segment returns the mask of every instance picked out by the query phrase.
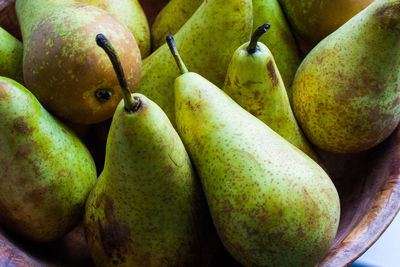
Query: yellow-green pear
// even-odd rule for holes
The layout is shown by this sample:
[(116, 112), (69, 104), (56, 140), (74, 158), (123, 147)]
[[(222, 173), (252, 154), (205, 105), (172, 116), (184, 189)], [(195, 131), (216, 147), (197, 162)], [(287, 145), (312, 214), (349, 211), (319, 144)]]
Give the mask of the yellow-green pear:
[(277, 0), (253, 0), (253, 14), (254, 18), (253, 23), (253, 32), (261, 25), (265, 23), (271, 24), (272, 26), (268, 33), (268, 36), (261, 36), (259, 41), (267, 46), (274, 56), (276, 63), (288, 93), (289, 99), (291, 102), (292, 96), (291, 86), (297, 69), (301, 62), (301, 60), (296, 42), (285, 16)]
[(175, 80), (175, 106), (177, 129), (200, 178), (215, 227), (224, 246), (235, 259), (245, 266), (315, 266), (329, 249), (336, 235), (340, 214), (340, 206), (338, 194), (334, 185), (323, 169), (309, 157), (273, 131), (265, 124), (243, 109), (220, 89), (197, 73), (189, 72), (180, 59), (171, 42), (171, 49), (177, 61), (182, 74)]
[(77, 1), (95, 6), (100, 8), (106, 11), (114, 16), (128, 27), (132, 34), (133, 34), (138, 45), (141, 53), (141, 57), (143, 58), (147, 57), (150, 53), (151, 46), (150, 37), (150, 30), (146, 16), (138, 0), (77, 0)]
[(98, 35), (97, 42), (111, 57), (124, 93), (124, 99), (117, 108), (108, 135), (104, 169), (99, 178), (87, 201), (84, 223), (89, 249), (96, 266), (209, 266), (218, 240), (209, 214), (201, 186), (193, 170), (190, 159), (180, 138), (165, 114), (154, 102), (140, 94), (130, 94), (119, 61), (115, 56), (115, 52), (108, 40), (102, 35)]
[(222, 89), (226, 93), (243, 108), (265, 123), (272, 129), (295, 146), (300, 149), (313, 159), (318, 162), (318, 157), (311, 147), (298, 125), (291, 108), (283, 80), (277, 67), (273, 56), (268, 48), (262, 43), (257, 41), (270, 28), (270, 24), (264, 24), (255, 31), (250, 42), (245, 43), (236, 50), (229, 66), (224, 86)]
[(30, 240), (41, 242), (54, 241), (60, 239), (77, 225), (83, 218), (85, 202), (97, 178), (95, 164), (89, 152), (79, 138), (74, 134), (63, 124), (45, 110), (31, 92), (12, 79), (0, 77), (0, 148), (0, 222), (9, 229)]
[[(277, 65), (282, 75), (285, 84), (288, 90), (289, 90), (294, 77), (296, 71), (300, 63), (300, 58), (298, 48), (287, 21), (277, 0), (252, 0), (253, 12), (253, 29), (258, 26), (268, 22), (274, 26), (269, 35), (269, 38), (261, 38), (260, 41), (269, 47), (275, 57)], [(158, 15), (152, 27), (152, 48), (156, 49), (165, 43), (165, 37), (170, 34), (175, 34), (186, 22), (198, 8), (204, 0), (171, 0)], [(290, 96), (291, 100), (291, 91), (289, 91)]]
[(354, 153), (367, 150), (378, 144), (388, 137), (398, 125), (400, 120), (399, 90), (400, 78), (400, 37), (399, 33), (400, 21), (400, 2), (393, 0), (380, 0), (373, 3), (341, 27), (318, 44), (307, 56), (299, 68), (293, 84), (293, 109), (297, 119), (309, 140), (318, 147), (324, 150), (339, 153)]
[[(252, 24), (252, 0), (209, 0), (204, 2), (178, 32), (176, 35), (176, 41), (182, 55), (188, 58), (187, 65), (191, 68), (219, 86), (223, 85), (229, 63), (234, 52), (238, 46), (250, 39)], [(175, 78), (179, 73), (175, 66), (167, 45), (165, 44), (158, 49), (143, 61), (142, 75), (139, 83), (138, 92), (144, 94), (158, 104), (167, 115), (173, 124), (175, 123), (174, 116), (174, 93), (173, 86)]]
[(23, 70), (22, 66), (23, 66), (22, 62), (23, 58), (23, 47), (22, 43), (9, 33), (0, 26), (0, 76), (4, 76), (12, 79), (22, 84), (24, 83), (23, 78)]
[(168, 35), (176, 33), (186, 22), (193, 14), (203, 2), (205, 0), (171, 0), (159, 13), (156, 18), (152, 26), (151, 31), (151, 35), (152, 49), (155, 50), (164, 44), (165, 44), (165, 39)]
[(374, 1), (374, 0), (305, 0), (279, 0), (280, 3), (293, 29), (310, 45), (316, 45), (317, 43), (336, 30), (354, 16)]

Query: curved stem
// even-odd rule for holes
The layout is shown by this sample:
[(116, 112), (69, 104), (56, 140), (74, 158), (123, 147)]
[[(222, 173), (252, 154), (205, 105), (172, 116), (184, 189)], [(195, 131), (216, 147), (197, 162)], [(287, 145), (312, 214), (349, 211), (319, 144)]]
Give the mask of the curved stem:
[(175, 60), (182, 75), (189, 72), (180, 56), (175, 44), (175, 41), (172, 35), (168, 35), (166, 38), (166, 41)]
[(105, 51), (109, 58), (112, 64), (122, 90), (124, 101), (125, 111), (130, 112), (137, 111), (139, 104), (140, 106), (140, 102), (132, 100), (131, 92), (129, 91), (127, 83), (121, 63), (119, 58), (112, 44), (104, 35), (100, 33), (96, 37), (96, 44), (100, 47)]
[(258, 28), (257, 29), (252, 36), (251, 39), (250, 43), (247, 49), (247, 52), (250, 54), (254, 54), (257, 50), (257, 43), (260, 37), (270, 29), (271, 25), (267, 23), (265, 24), (264, 24)]

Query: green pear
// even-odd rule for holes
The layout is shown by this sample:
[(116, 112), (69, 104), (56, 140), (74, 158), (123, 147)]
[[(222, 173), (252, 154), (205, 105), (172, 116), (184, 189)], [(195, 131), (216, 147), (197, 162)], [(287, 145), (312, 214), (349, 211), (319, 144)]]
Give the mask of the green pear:
[(123, 78), (123, 73), (110, 43), (104, 36), (99, 35), (97, 41), (113, 59), (124, 94), (124, 99), (117, 108), (111, 125), (107, 141), (106, 156), (104, 169), (99, 178), (87, 201), (84, 223), (90, 252), (97, 266), (207, 266), (210, 262), (218, 239), (210, 217), (200, 183), (196, 177), (189, 158), (182, 141), (165, 114), (156, 104), (143, 95), (130, 93)]
[(165, 44), (165, 38), (170, 34), (174, 34), (179, 31), (179, 30), (193, 14), (205, 0), (170, 0), (167, 4), (159, 13), (156, 18), (153, 24), (151, 29), (151, 33), (152, 49), (155, 50), (164, 44)]
[(305, 0), (300, 1), (296, 0), (279, 0), (280, 3), (289, 21), (295, 32), (299, 34), (304, 41), (311, 45), (315, 45), (320, 41), (333, 32), (374, 1), (374, 0)]
[(288, 92), (289, 100), (292, 100), (291, 86), (297, 69), (300, 64), (301, 60), (298, 47), (284, 14), (277, 0), (253, 0), (253, 14), (254, 18), (253, 23), (253, 31), (255, 31), (259, 25), (266, 23), (273, 25), (269, 31), (267, 36), (261, 36), (259, 41), (267, 46), (271, 51), (276, 61), (276, 63)]
[(117, 80), (114, 75), (112, 67), (108, 66), (108, 59), (101, 50), (92, 42), (98, 32), (105, 32), (121, 51), (123, 65), (127, 70), (127, 80), (131, 89), (137, 87), (141, 69), (141, 58), (139, 49), (135, 40), (128, 28), (111, 15), (96, 7), (70, 0), (17, 0), (16, 5), (16, 10), (22, 33), (24, 47), (23, 70), (25, 84), (46, 108), (55, 115), (67, 121), (83, 124), (91, 124), (103, 121), (111, 117), (122, 97)]
[(313, 159), (318, 162), (318, 158), (299, 127), (292, 111), (283, 80), (277, 67), (273, 56), (268, 48), (262, 43), (256, 41), (270, 28), (270, 24), (264, 24), (255, 31), (250, 42), (245, 43), (236, 50), (229, 66), (224, 86), (222, 90), (226, 93), (243, 108), (259, 119), (292, 144), (304, 152)]
[(67, 233), (81, 221), (83, 216), (85, 201), (97, 178), (96, 170), (92, 157), (81, 141), (66, 127), (45, 110), (34, 96), (20, 84), (10, 78), (0, 77), (0, 137), (0, 222), (6, 227), (30, 240), (43, 242), (57, 240)]
[(92, 5), (100, 8), (104, 10), (113, 15), (128, 27), (132, 34), (133, 34), (138, 45), (141, 53), (141, 57), (143, 58), (147, 57), (150, 53), (151, 46), (150, 37), (150, 30), (146, 16), (138, 0), (76, 0), (76, 1)]
[(400, 21), (400, 2), (393, 0), (380, 0), (373, 3), (317, 45), (308, 55), (300, 66), (295, 78), (293, 86), (293, 109), (299, 123), (309, 140), (321, 149), (338, 153), (354, 153), (366, 150), (375, 146), (388, 137), (400, 122), (399, 85), (400, 37), (399, 33)]
[[(253, 12), (253, 26), (257, 27), (267, 22), (275, 26), (271, 30), (269, 38), (261, 38), (260, 41), (269, 47), (276, 59), (277, 64), (288, 90), (289, 90), (297, 69), (301, 61), (297, 45), (284, 15), (277, 0), (252, 0)], [(165, 43), (165, 37), (170, 34), (175, 34), (180, 29), (199, 7), (204, 0), (171, 0), (162, 10), (158, 15), (152, 27), (152, 48), (156, 49)]]
[(332, 243), (336, 234), (340, 215), (340, 205), (337, 191), (329, 177), (321, 167), (300, 150), (293, 146), (258, 119), (243, 109), (216, 86), (198, 74), (188, 71), (171, 45), (172, 50), (183, 74), (175, 80), (175, 106), (177, 129), (199, 176), (216, 229), (221, 240), (225, 247), (235, 259), (245, 266), (315, 266), (327, 251)]
[[(251, 34), (252, 24), (252, 0), (210, 0), (204, 2), (195, 13), (185, 24), (176, 35), (176, 41), (182, 55), (188, 58), (187, 64), (192, 69), (218, 85), (223, 85), (227, 69), (231, 58), (236, 48), (249, 39)], [(143, 66), (141, 78), (139, 83), (138, 92), (144, 94), (158, 104), (167, 115), (173, 124), (175, 123), (174, 116), (174, 91), (173, 89), (175, 77), (180, 74), (175, 67), (167, 45), (163, 45), (143, 61)]]
[(10, 34), (7, 31), (0, 27), (0, 76), (8, 77), (20, 83), (23, 83), (23, 73), (22, 69), (23, 51), (23, 47), (22, 43)]

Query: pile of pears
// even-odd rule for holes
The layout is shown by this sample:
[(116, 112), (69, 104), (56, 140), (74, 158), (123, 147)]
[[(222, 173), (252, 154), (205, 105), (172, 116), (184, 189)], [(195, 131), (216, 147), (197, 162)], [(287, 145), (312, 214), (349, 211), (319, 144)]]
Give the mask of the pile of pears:
[[(355, 153), (368, 150), (384, 141), (400, 122), (400, 0), (355, 1), (351, 0), (330, 1), (326, 0), (170, 0), (150, 25), (139, 0), (16, 0), (15, 8), (22, 35), (22, 41), (0, 28), (0, 221), (2, 226), (33, 242), (52, 242), (60, 239), (82, 222), (89, 251), (96, 266), (213, 266), (221, 254), (228, 255), (242, 266), (315, 266), (324, 256), (334, 242), (340, 221), (340, 201), (338, 192), (318, 152)], [(306, 56), (303, 47), (310, 47)]]

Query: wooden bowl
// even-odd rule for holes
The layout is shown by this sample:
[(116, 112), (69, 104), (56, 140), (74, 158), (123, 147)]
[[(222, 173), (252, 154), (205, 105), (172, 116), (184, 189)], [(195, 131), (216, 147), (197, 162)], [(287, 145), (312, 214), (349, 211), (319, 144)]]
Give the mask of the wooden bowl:
[[(334, 267), (345, 266), (351, 263), (373, 244), (388, 226), (396, 215), (400, 207), (400, 128), (397, 128), (389, 138), (378, 146), (363, 153), (347, 155), (337, 155), (320, 151), (321, 158), (326, 165), (329, 173), (338, 190), (341, 201), (341, 220), (336, 238), (331, 248), (326, 255), (320, 262), (318, 266), (330, 266)], [(0, 266), (93, 266), (87, 247), (82, 226), (78, 226), (60, 241), (48, 244), (39, 244), (27, 241), (0, 227)], [(0, 25), (16, 36), (20, 38), (19, 28), (16, 19), (14, 7), (15, 0), (0, 0)], [(142, 0), (142, 4), (151, 24), (158, 11), (169, 1), (165, 0)], [(231, 264), (233, 260), (224, 252), (215, 262), (222, 263), (227, 261)]]

